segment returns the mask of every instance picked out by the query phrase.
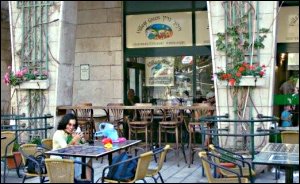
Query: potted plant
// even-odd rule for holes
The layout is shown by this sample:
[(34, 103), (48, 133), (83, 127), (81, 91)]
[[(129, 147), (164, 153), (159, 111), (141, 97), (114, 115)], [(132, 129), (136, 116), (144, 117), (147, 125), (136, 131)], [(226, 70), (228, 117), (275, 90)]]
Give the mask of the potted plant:
[(40, 145), (42, 144), (42, 139), (39, 137), (33, 137), (30, 142), (31, 144), (35, 144)]
[(22, 162), (21, 152), (19, 152), (19, 150), (20, 144), (16, 141), (15, 140), (13, 147), (13, 153), (14, 157), (16, 160), (17, 166), (16, 166), (13, 158), (11, 157), (7, 158), (7, 164), (9, 169), (16, 169), (18, 165), (19, 166), (20, 166)]

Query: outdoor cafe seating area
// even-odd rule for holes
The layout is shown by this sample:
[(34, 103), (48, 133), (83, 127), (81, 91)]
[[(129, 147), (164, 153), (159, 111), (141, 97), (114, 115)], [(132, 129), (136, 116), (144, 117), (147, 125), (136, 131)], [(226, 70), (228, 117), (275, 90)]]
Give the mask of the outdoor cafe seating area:
[[(2, 126), (2, 121), (8, 120), (1, 114), (1, 160), (5, 160), (12, 155), (13, 142), (21, 138), (24, 131), (39, 131), (44, 143), (34, 147), (47, 157), (45, 166), (50, 169), (47, 174), (38, 173), (28, 175), (24, 168), (26, 161), (33, 152), (25, 150), (27, 143), (22, 145), (20, 149), (22, 154), (23, 163), (19, 169), (6, 169), (6, 161), (1, 163), (1, 182), (22, 182), (26, 174), (26, 182), (54, 182), (60, 177), (50, 177), (55, 175), (51, 170), (56, 167), (50, 167), (50, 160), (47, 160), (50, 155), (58, 155), (67, 158), (72, 156), (81, 158), (83, 164), (89, 159), (93, 160), (91, 182), (114, 182), (107, 175), (112, 166), (117, 165), (114, 161), (114, 157), (124, 151), (128, 151), (132, 155), (131, 159), (136, 159), (138, 163), (134, 176), (130, 181), (145, 182), (181, 182), (185, 183), (206, 182), (252, 182), (256, 183), (285, 182), (299, 182), (297, 166), (299, 165), (299, 142), (289, 142), (295, 138), (286, 138), (290, 136), (298, 136), (299, 129), (295, 128), (292, 133), (282, 132), (282, 143), (268, 143), (252, 157), (248, 155), (236, 153), (230, 149), (219, 147), (217, 139), (210, 139), (211, 146), (203, 145), (207, 134), (214, 138), (218, 137), (218, 131), (214, 132), (215, 118), (210, 114), (213, 108), (206, 104), (199, 104), (192, 106), (156, 106), (148, 104), (133, 106), (125, 106), (121, 104), (105, 106), (94, 106), (89, 104), (73, 106), (57, 106), (57, 115), (62, 115), (70, 112), (75, 114), (81, 120), (79, 124), (87, 140), (85, 144), (55, 150), (51, 150), (51, 138), (48, 131), (54, 128), (48, 125), (47, 119), (53, 117), (48, 115), (42, 118), (41, 126), (26, 128), (19, 126), (18, 121), (27, 117), (8, 117), (17, 122), (14, 127)], [(105, 114), (101, 121), (113, 124), (120, 137), (128, 138), (123, 142), (113, 142), (111, 148), (105, 148), (105, 144), (101, 141), (102, 137), (97, 137), (95, 133), (100, 130), (99, 123), (94, 116), (95, 109), (101, 109)], [(72, 181), (74, 176), (65, 172), (73, 173), (74, 163), (66, 160), (65, 164), (57, 161), (57, 169), (61, 169), (61, 174), (72, 177), (61, 177), (60, 183), (66, 180)], [(235, 168), (227, 167), (224, 162), (233, 164)], [(133, 111), (133, 118), (125, 116)], [(283, 131), (276, 127), (275, 133)], [(86, 169), (86, 165), (82, 165), (82, 170)], [(274, 131), (267, 131), (267, 135)], [(257, 136), (252, 133), (248, 136)], [(82, 178), (86, 177), (83, 171)], [(7, 132), (13, 132), (10, 136)], [(220, 117), (229, 118), (225, 115)], [(260, 137), (266, 135), (261, 133)], [(150, 171), (156, 174), (151, 175)], [(127, 159), (125, 163), (131, 161)]]

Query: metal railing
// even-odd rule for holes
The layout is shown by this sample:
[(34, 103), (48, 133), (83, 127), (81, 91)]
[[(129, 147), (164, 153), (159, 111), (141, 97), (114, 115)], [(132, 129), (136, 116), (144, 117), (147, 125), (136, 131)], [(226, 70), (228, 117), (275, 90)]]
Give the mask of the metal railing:
[[(53, 126), (48, 125), (48, 124), (47, 120), (54, 117), (53, 116), (49, 114), (45, 114), (44, 116), (30, 117), (25, 117), (25, 114), (20, 115), (8, 114), (6, 115), (1, 115), (1, 126), (1, 131), (15, 131), (16, 136), (19, 142), (19, 132), (29, 131), (29, 140), (34, 136), (31, 135), (38, 135), (41, 139), (46, 138), (47, 138), (47, 132), (48, 130), (53, 128)], [(20, 124), (21, 121), (28, 121), (28, 126), (25, 125), (27, 124)], [(33, 121), (36, 125), (32, 127), (29, 122)], [(6, 122), (4, 121), (10, 121), (10, 123), (11, 124), (3, 124), (2, 122)], [(14, 121), (13, 124), (11, 121)]]

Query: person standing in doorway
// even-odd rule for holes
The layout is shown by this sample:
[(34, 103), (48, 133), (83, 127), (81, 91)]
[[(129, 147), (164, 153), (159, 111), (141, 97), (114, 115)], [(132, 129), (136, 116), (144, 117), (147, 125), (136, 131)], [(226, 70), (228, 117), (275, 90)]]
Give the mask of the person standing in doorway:
[[(127, 99), (126, 99), (124, 104), (127, 106), (132, 106), (136, 104), (136, 103), (140, 103), (140, 101), (139, 97), (135, 95), (135, 93), (134, 89), (129, 89), (127, 93)], [(134, 110), (130, 110), (132, 109), (128, 110), (124, 110), (124, 118), (126, 122), (131, 121), (133, 119), (134, 115)], [(123, 132), (126, 138), (128, 138), (128, 125), (129, 124), (125, 123), (123, 125), (124, 132)]]

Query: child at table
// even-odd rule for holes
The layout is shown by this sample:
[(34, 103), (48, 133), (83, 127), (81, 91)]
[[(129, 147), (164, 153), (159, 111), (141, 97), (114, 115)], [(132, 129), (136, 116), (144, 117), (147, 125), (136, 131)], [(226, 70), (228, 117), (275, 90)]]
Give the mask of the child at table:
[[(80, 144), (84, 142), (83, 137), (83, 133), (81, 132), (75, 132), (78, 126), (77, 117), (73, 114), (70, 113), (65, 115), (59, 123), (57, 129), (54, 134), (53, 137), (53, 150), (64, 148), (68, 146), (76, 145)], [(77, 164), (75, 164), (75, 178), (80, 178), (81, 172), (81, 165)], [(88, 168), (86, 173), (87, 179), (91, 180), (91, 170)], [(50, 158), (60, 158), (62, 157), (58, 156), (51, 155)], [(74, 158), (70, 158), (78, 161), (82, 160), (78, 157)], [(88, 164), (88, 165), (92, 165), (92, 159), (89, 159)]]

